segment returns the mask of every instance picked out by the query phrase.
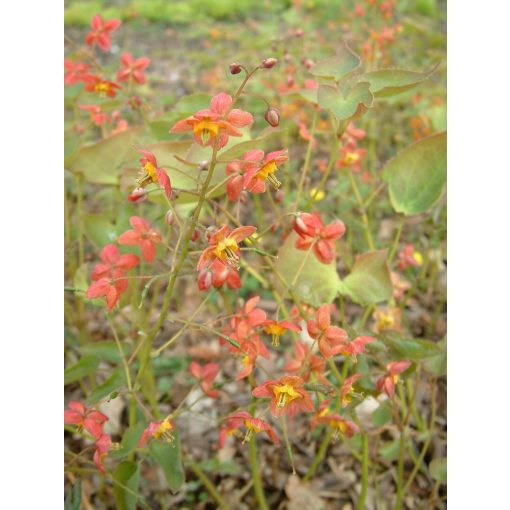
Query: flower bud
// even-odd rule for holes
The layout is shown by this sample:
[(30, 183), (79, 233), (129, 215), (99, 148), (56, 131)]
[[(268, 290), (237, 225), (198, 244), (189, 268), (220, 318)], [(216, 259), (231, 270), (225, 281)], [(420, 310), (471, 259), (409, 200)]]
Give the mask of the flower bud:
[(132, 193), (128, 196), (128, 200), (135, 203), (140, 203), (146, 200), (147, 198), (147, 191), (143, 188), (139, 187), (134, 189)]
[(288, 87), (292, 87), (295, 83), (295, 81), (294, 76), (289, 74), (290, 75), (287, 75), (286, 83)]
[(314, 64), (313, 60), (312, 60), (308, 58), (302, 61), (303, 65), (309, 70), (311, 70), (313, 68)]
[(294, 37), (302, 37), (304, 34), (304, 30), (300, 28), (297, 28), (293, 30), (293, 33)]
[(277, 64), (278, 60), (275, 58), (266, 58), (268, 59), (264, 59), (262, 63), (262, 67), (269, 69), (273, 67)]
[(234, 75), (238, 74), (242, 71), (241, 64), (240, 64), (236, 62), (229, 64), (229, 69), (231, 74)]
[(278, 203), (282, 203), (284, 199), (285, 195), (284, 191), (282, 190), (278, 190), (275, 195), (275, 201)]
[(275, 127), (279, 126), (280, 122), (280, 115), (277, 109), (271, 107), (266, 110), (266, 111), (264, 115), (264, 118), (269, 125), (273, 127)]
[(166, 223), (171, 226), (172, 225), (175, 223), (175, 217), (174, 213), (170, 210), (166, 213), (165, 219)]
[(197, 281), (199, 290), (204, 291), (204, 290), (208, 290), (211, 286), (212, 282), (212, 273), (208, 270), (204, 270), (199, 273), (198, 279)]
[(205, 171), (208, 170), (209, 165), (209, 161), (208, 160), (204, 160), (199, 163), (199, 168), (201, 171)]
[(241, 203), (247, 203), (249, 199), (249, 195), (247, 191), (243, 190), (240, 194), (240, 198), (239, 198)]
[(284, 55), (284, 61), (288, 63), (292, 60), (292, 56), (286, 51)]
[(195, 242), (198, 238), (199, 238), (200, 234), (198, 230), (194, 230), (194, 231), (191, 237), (191, 241)]

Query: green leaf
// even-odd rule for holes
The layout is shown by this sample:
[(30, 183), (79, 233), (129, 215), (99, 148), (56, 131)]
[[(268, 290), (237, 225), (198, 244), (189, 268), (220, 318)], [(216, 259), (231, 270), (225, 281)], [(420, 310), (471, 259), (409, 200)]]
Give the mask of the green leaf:
[(438, 68), (439, 64), (436, 64), (431, 70), (423, 72), (419, 72), (401, 69), (382, 69), (366, 73), (360, 76), (360, 80), (368, 82), (375, 97), (387, 97), (402, 93), (417, 86), (431, 76)]
[(446, 131), (420, 140), (403, 149), (393, 158), (386, 163), (382, 172), (382, 178), (388, 182), (390, 199), (393, 207), (396, 211), (407, 215), (411, 215), (425, 212), (438, 202), (442, 195), (446, 182)]
[(398, 355), (406, 359), (413, 361), (418, 361), (436, 355), (442, 351), (438, 344), (427, 340), (411, 339), (405, 339), (397, 338), (388, 332), (386, 335), (380, 335), (381, 340), (393, 350)]
[(447, 369), (447, 362), (446, 339), (437, 343), (441, 350), (438, 355), (434, 355), (426, 359), (424, 363), (426, 369), (434, 375), (434, 376), (439, 377), (446, 375)]
[(378, 450), (380, 455), (383, 459), (388, 461), (392, 461), (396, 460), (399, 454), (400, 441), (401, 440), (397, 439), (386, 443)]
[(447, 484), (447, 459), (443, 457), (441, 458), (436, 458), (431, 461), (429, 468), (431, 474), (433, 478), (443, 484)]
[[(79, 348), (80, 353), (84, 355), (86, 354), (93, 355), (104, 361), (109, 361), (115, 363), (120, 363), (121, 359), (116, 343), (112, 340), (107, 340), (105, 341), (100, 341), (85, 345)], [(130, 354), (132, 350), (132, 345), (130, 344), (124, 343), (123, 347), (126, 354)]]
[(92, 393), (88, 396), (87, 401), (89, 404), (93, 404), (99, 401), (125, 385), (125, 377), (123, 372), (120, 368), (116, 368), (105, 382), (94, 389)]
[(129, 461), (124, 461), (117, 465), (113, 472), (113, 478), (133, 492), (130, 492), (120, 485), (114, 484), (113, 490), (116, 503), (116, 508), (119, 510), (135, 510), (137, 505), (137, 495), (140, 479), (139, 466), (133, 462)]
[(176, 493), (184, 482), (185, 478), (184, 471), (182, 463), (182, 459), (180, 442), (177, 431), (173, 431), (174, 439), (173, 443), (163, 443), (153, 440), (150, 443), (150, 454), (153, 458), (161, 467), (172, 493)]
[(73, 278), (73, 284), (75, 289), (80, 289), (85, 292), (88, 287), (87, 272), (88, 274), (88, 263), (84, 263), (77, 269)]
[(387, 405), (381, 404), (374, 412), (372, 416), (372, 421), (376, 427), (381, 427), (385, 424), (392, 420), (392, 415), (391, 410)]
[(67, 494), (65, 501), (65, 510), (80, 510), (82, 497), (81, 494), (81, 479), (77, 479), (76, 483), (71, 487)]
[(87, 181), (99, 184), (116, 184), (121, 173), (124, 164), (134, 162), (138, 153), (134, 150), (133, 145), (142, 131), (143, 127), (134, 127), (100, 141), (92, 145), (80, 149), (69, 156), (65, 161), (65, 167), (71, 171), (77, 173), (82, 173)]
[(366, 110), (372, 106), (373, 100), (373, 96), (368, 82), (359, 82), (347, 91), (340, 91), (336, 86), (323, 84), (319, 85), (318, 94), (318, 99), (319, 105), (323, 108), (331, 111), (336, 117), (340, 121), (356, 118), (363, 114)]
[(291, 90), (282, 94), (282, 96), (287, 97), (292, 100), (302, 100), (316, 104), (318, 103), (318, 88), (303, 88), (301, 89)]
[(139, 422), (134, 425), (128, 428), (124, 433), (121, 442), (121, 447), (118, 451), (113, 451), (109, 454), (112, 458), (117, 459), (122, 458), (128, 455), (136, 449), (139, 440), (146, 425), (142, 422)]
[(338, 289), (341, 294), (348, 295), (354, 302), (362, 304), (371, 304), (376, 303), (390, 299), (392, 295), (393, 289), (387, 264), (387, 250), (378, 250), (365, 253), (361, 255), (357, 258), (350, 274), (342, 281), (338, 284)]
[(107, 244), (114, 243), (118, 236), (116, 228), (113, 224), (102, 215), (89, 214), (84, 217), (84, 232), (88, 239), (98, 248), (102, 248)]
[(89, 355), (83, 357), (76, 363), (72, 366), (64, 370), (64, 384), (66, 385), (77, 381), (95, 372), (99, 364), (99, 358), (93, 355)]
[(337, 55), (324, 60), (322, 60), (315, 64), (310, 72), (315, 76), (325, 78), (333, 78), (338, 81), (339, 81), (354, 70), (360, 67), (361, 60), (344, 42)]
[[(286, 283), (289, 288), (303, 263), (305, 257), (307, 258), (293, 288), (299, 298), (303, 301), (313, 306), (317, 307), (324, 303), (330, 303), (335, 299), (340, 281), (336, 269), (336, 265), (335, 261), (329, 264), (323, 264), (318, 261), (313, 251), (307, 255), (307, 250), (299, 250), (295, 247), (295, 243), (298, 238), (296, 232), (291, 232), (283, 244), (278, 252), (278, 258), (276, 264), (276, 268)], [(278, 277), (275, 281), (276, 286), (283, 295), (287, 294), (287, 289), (282, 283)]]

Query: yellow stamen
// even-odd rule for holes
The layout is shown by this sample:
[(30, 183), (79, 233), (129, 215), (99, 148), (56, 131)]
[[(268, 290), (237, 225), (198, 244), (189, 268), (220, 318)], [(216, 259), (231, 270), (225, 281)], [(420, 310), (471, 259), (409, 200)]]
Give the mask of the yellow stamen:
[(256, 175), (259, 180), (263, 180), (267, 179), (273, 186), (275, 190), (279, 190), (281, 183), (274, 174), (278, 169), (275, 161), (274, 160), (267, 163), (258, 171)]
[(413, 257), (417, 263), (418, 266), (422, 266), (423, 264), (423, 258), (421, 253), (416, 251), (413, 253)]
[(218, 245), (214, 248), (214, 253), (220, 260), (225, 261), (225, 259), (231, 265), (235, 267), (239, 267), (239, 257), (237, 253), (239, 249), (237, 243), (234, 239), (228, 237), (218, 242)]
[(273, 387), (273, 392), (277, 399), (277, 407), (283, 407), (291, 402), (297, 398), (301, 396), (294, 388), (294, 387), (289, 384), (278, 385)]
[(174, 440), (174, 436), (170, 432), (174, 427), (170, 420), (170, 417), (166, 417), (164, 421), (162, 421), (157, 430), (152, 434), (156, 439), (162, 438), (168, 442), (172, 442)]
[(218, 124), (207, 120), (203, 120), (196, 123), (193, 127), (194, 134), (200, 134), (201, 141), (205, 145), (210, 141), (211, 137), (216, 137), (217, 133), (218, 135), (219, 128)]
[(345, 157), (345, 163), (347, 164), (351, 164), (357, 162), (359, 159), (359, 155), (356, 153), (352, 152), (348, 152)]

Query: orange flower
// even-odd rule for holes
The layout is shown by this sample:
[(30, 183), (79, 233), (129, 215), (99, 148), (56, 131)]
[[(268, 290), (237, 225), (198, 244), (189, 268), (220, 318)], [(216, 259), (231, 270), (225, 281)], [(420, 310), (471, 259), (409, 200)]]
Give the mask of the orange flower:
[(239, 267), (240, 249), (238, 244), (246, 238), (252, 235), (257, 229), (252, 226), (245, 226), (237, 228), (231, 231), (228, 226), (223, 226), (209, 237), (209, 246), (202, 252), (197, 265), (197, 270), (201, 270), (208, 266), (216, 259), (228, 264), (236, 268)]
[(253, 122), (253, 116), (249, 113), (239, 109), (231, 109), (232, 101), (231, 96), (225, 93), (220, 93), (212, 98), (209, 109), (200, 110), (193, 115), (176, 123), (170, 130), (171, 133), (177, 133), (192, 130), (197, 143), (203, 146), (214, 146), (217, 138), (219, 138), (219, 148), (224, 147), (227, 143), (230, 136), (242, 136), (242, 134), (237, 128), (245, 127)]
[(117, 94), (116, 89), (122, 89), (122, 87), (113, 81), (105, 80), (95, 75), (86, 75), (84, 79), (85, 84), (86, 82), (85, 91), (90, 92), (94, 92), (102, 97), (106, 96), (114, 98)]
[(405, 360), (401, 361), (390, 362), (386, 367), (387, 371), (387, 375), (379, 379), (377, 383), (377, 388), (379, 392), (384, 391), (390, 398), (394, 396), (395, 390), (395, 386), (399, 379), (399, 375), (410, 367), (411, 363), (412, 362)]
[(238, 429), (244, 425), (247, 430), (242, 443), (250, 441), (254, 434), (261, 432), (265, 432), (271, 441), (275, 444), (279, 444), (279, 440), (271, 426), (266, 421), (254, 417), (245, 411), (241, 411), (231, 415), (226, 418), (226, 425), (221, 427), (219, 438), (219, 445), (221, 449), (224, 445), (227, 437), (236, 433), (239, 434)]
[(317, 341), (320, 352), (327, 359), (341, 352), (342, 348), (347, 344), (347, 333), (342, 329), (335, 326), (331, 326), (330, 309), (329, 305), (324, 304), (319, 307), (316, 316), (316, 320), (307, 320), (307, 326), (308, 332), (311, 337)]
[(252, 395), (259, 398), (271, 397), (270, 408), (270, 412), (277, 417), (287, 413), (291, 417), (296, 414), (298, 410), (309, 412), (314, 411), (314, 405), (309, 394), (304, 388), (304, 381), (301, 377), (295, 376), (285, 376), (280, 379), (267, 381), (253, 390)]
[(151, 437), (153, 437), (157, 439), (162, 438), (167, 442), (173, 442), (174, 438), (171, 432), (175, 427), (174, 423), (171, 420), (171, 414), (162, 420), (155, 422), (150, 422), (147, 428), (143, 432), (136, 447), (141, 448), (148, 442)]
[(287, 321), (280, 321), (282, 322), (267, 320), (260, 325), (265, 326), (264, 331), (266, 333), (272, 335), (272, 346), (279, 346), (279, 337), (284, 334), (286, 330), (290, 330), (300, 332), (301, 330), (299, 327)]

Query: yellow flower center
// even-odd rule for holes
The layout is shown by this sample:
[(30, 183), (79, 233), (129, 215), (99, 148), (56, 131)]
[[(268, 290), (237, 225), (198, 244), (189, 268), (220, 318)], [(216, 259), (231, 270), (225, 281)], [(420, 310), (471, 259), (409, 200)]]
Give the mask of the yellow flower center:
[(157, 430), (152, 434), (156, 439), (163, 438), (169, 442), (172, 442), (174, 438), (170, 432), (174, 427), (170, 421), (170, 417), (166, 417), (164, 421), (162, 421)]
[(101, 95), (107, 94), (110, 90), (111, 88), (109, 84), (105, 82), (99, 82), (95, 84), (94, 89), (95, 91)]
[(272, 345), (274, 346), (278, 346), (279, 344), (279, 337), (285, 332), (285, 328), (281, 326), (278, 324), (269, 324), (264, 330), (267, 334), (271, 334), (272, 336)]
[(395, 324), (395, 320), (393, 316), (389, 314), (382, 314), (379, 318), (377, 325), (379, 330), (389, 329)]
[(233, 267), (238, 267), (239, 263), (239, 257), (237, 253), (239, 249), (236, 241), (232, 238), (227, 237), (218, 242), (218, 243), (214, 250), (216, 257), (223, 261), (226, 259), (229, 264), (235, 266)]
[(291, 384), (283, 384), (281, 385), (277, 385), (272, 388), (273, 393), (277, 399), (277, 407), (283, 407), (291, 402), (295, 399), (301, 396), (294, 388)]
[(418, 266), (422, 266), (423, 262), (423, 258), (421, 253), (416, 251), (413, 253), (413, 257), (417, 263)]
[(211, 138), (211, 134), (214, 138), (218, 133), (219, 127), (217, 123), (207, 120), (202, 120), (198, 122), (193, 126), (193, 131), (195, 135), (200, 133), (201, 140), (204, 145), (208, 143)]
[(313, 201), (317, 202), (323, 200), (325, 196), (325, 192), (324, 191), (317, 188), (312, 188), (310, 191), (310, 197), (311, 197)]
[(256, 175), (257, 178), (262, 181), (267, 179), (273, 186), (276, 191), (281, 187), (281, 183), (274, 174), (278, 168), (275, 161), (271, 160), (263, 166), (259, 170)]
[(352, 152), (348, 152), (345, 156), (345, 163), (347, 164), (351, 164), (357, 162), (359, 159), (359, 155), (356, 153)]

